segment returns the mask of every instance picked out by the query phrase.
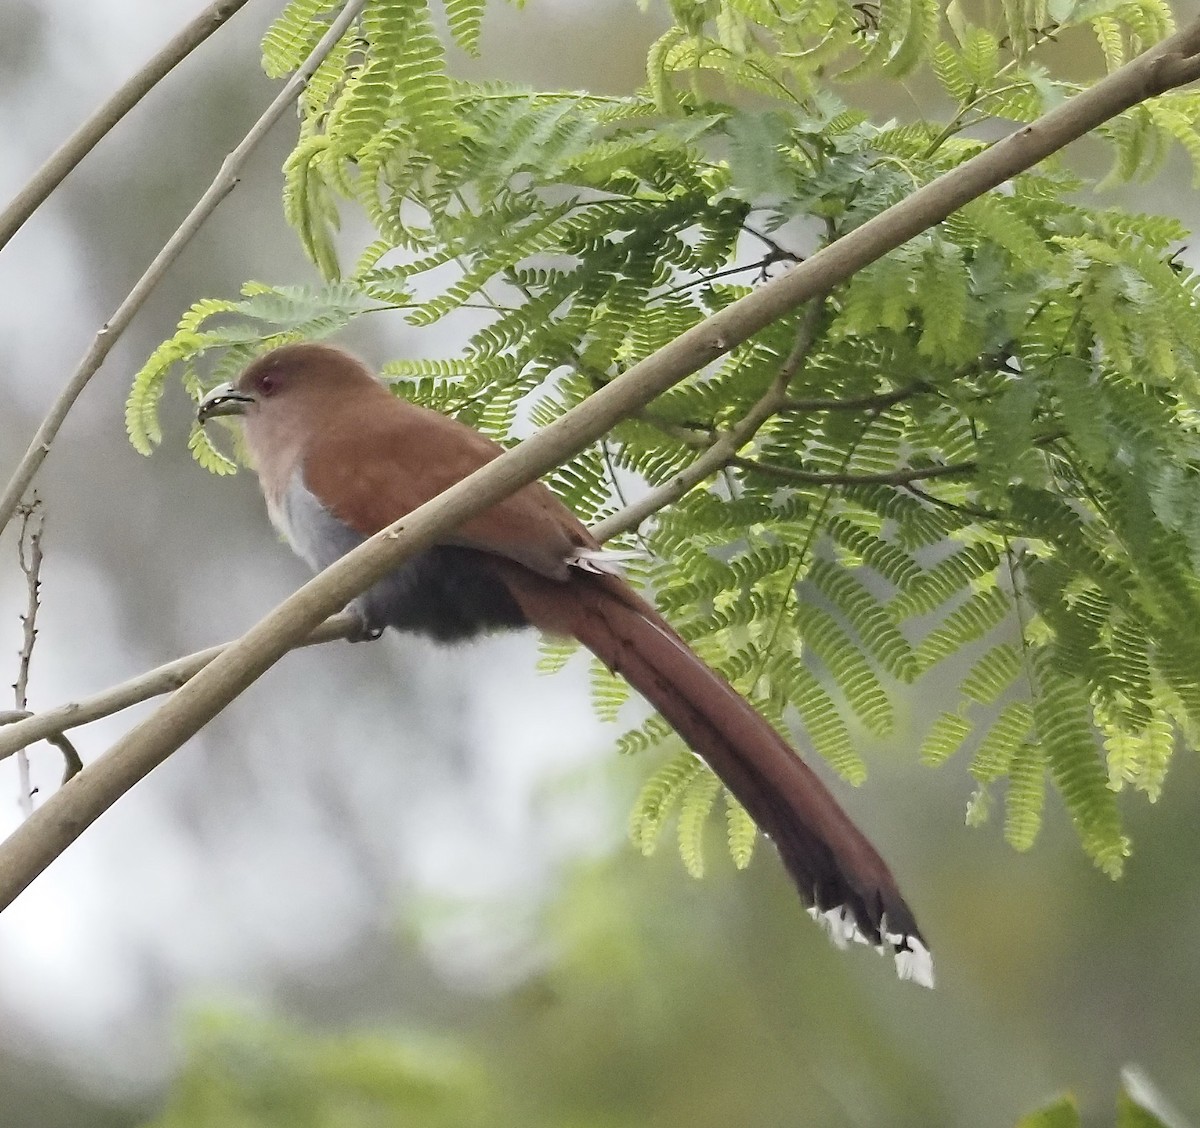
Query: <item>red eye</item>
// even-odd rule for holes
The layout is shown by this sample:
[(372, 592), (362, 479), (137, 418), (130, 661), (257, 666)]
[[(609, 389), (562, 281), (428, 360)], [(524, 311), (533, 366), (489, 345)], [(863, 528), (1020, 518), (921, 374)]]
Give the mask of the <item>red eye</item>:
[(257, 386), (258, 390), (262, 395), (267, 396), (271, 395), (276, 390), (278, 383), (277, 375), (267, 372), (260, 375), (257, 381)]

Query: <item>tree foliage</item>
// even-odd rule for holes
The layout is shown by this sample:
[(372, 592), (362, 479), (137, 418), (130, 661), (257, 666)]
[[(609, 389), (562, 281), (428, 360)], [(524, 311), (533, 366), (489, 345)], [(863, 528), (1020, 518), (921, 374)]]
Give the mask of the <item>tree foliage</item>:
[(187, 1033), (188, 1064), (175, 1081), (167, 1108), (154, 1121), (155, 1128), (198, 1128), (237, 1125), (253, 1128), (382, 1124), (456, 1128), (483, 1123), (478, 1111), (483, 1097), (482, 1077), (458, 1049), (430, 1039), (390, 1037), (378, 1034), (309, 1039), (282, 1027), (214, 1013), (196, 1017)]
[[(642, 577), (689, 642), (781, 727), (798, 721), (811, 744), (851, 781), (865, 777), (861, 740), (893, 730), (897, 692), (938, 668), (956, 671), (959, 705), (931, 721), (920, 756), (933, 764), (969, 750), (976, 785), (967, 818), (986, 818), (993, 788), (1006, 784), (1005, 835), (1021, 850), (1035, 841), (1048, 783), (1058, 791), (1091, 858), (1115, 876), (1127, 852), (1117, 795), (1127, 785), (1156, 798), (1173, 749), (1200, 727), (1200, 580), (1200, 426), (1195, 403), (1200, 334), (1194, 276), (1174, 255), (1186, 232), (1173, 220), (1110, 207), (1061, 159), (989, 192), (794, 316), (781, 320), (665, 396), (550, 480), (585, 520), (612, 513), (631, 479), (657, 484), (672, 477), (772, 390), (787, 397), (717, 478), (689, 493), (644, 531)], [(455, 79), (428, 0), (370, 0), (358, 27), (323, 63), (304, 95), (298, 141), (284, 168), (283, 208), (322, 281), (303, 287), (248, 283), (240, 299), (198, 301), (138, 375), (128, 402), (129, 436), (143, 452), (158, 443), (157, 400), (172, 369), (196, 395), (270, 345), (331, 333), (369, 312), (394, 311), (417, 327), (456, 317), (469, 327), (462, 352), (440, 360), (395, 360), (383, 368), (398, 394), (450, 413), (507, 444), (526, 423), (545, 424), (773, 272), (827, 244), (985, 147), (974, 126), (1032, 119), (1081, 87), (1049, 70), (1048, 42), (1094, 36), (1097, 70), (1114, 67), (1171, 29), (1170, 11), (1156, 0), (1006, 0), (992, 18), (958, 0), (780, 5), (768, 0), (672, 0), (673, 24), (648, 51), (646, 86), (622, 98)], [(702, 769), (670, 748), (636, 804), (632, 835), (648, 851), (673, 811), (687, 868), (702, 872), (701, 828), (722, 810), (736, 861), (748, 862), (753, 834)], [(1182, 91), (1135, 108), (1099, 131), (1113, 154), (1109, 181), (1151, 176), (1177, 142), (1200, 169), (1199, 94)], [(860, 80), (891, 81), (928, 70), (953, 108), (944, 120), (878, 121), (859, 108)], [(336, 6), (322, 0), (291, 0), (263, 41), (267, 73), (281, 76), (303, 60)], [(441, 16), (459, 49), (478, 51), (483, 0), (446, 0)], [(345, 208), (365, 215), (376, 237), (356, 248), (337, 234)], [(668, 730), (657, 718), (622, 739), (626, 752), (658, 745)], [(234, 463), (197, 431), (192, 450), (212, 470)], [(598, 705), (615, 716), (622, 691), (598, 677)]]

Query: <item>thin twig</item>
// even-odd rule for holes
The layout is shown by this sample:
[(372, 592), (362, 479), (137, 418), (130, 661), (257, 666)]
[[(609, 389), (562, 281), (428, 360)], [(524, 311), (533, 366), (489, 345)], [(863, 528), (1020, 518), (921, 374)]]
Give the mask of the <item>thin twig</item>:
[[(973, 473), (979, 467), (975, 460), (921, 467), (902, 467), (895, 470), (876, 473), (840, 473), (812, 472), (760, 460), (735, 457), (730, 460), (730, 464), (749, 471), (757, 471), (781, 480), (799, 484), (849, 486), (880, 484), (906, 487), (912, 482)], [(1039, 448), (1051, 448), (1065, 437), (1065, 432), (1060, 429), (1032, 438), (1032, 446)]]
[(749, 271), (757, 271), (761, 280), (767, 280), (769, 267), (780, 261), (796, 262), (795, 256), (785, 252), (771, 252), (756, 261), (727, 267), (677, 283), (662, 290), (651, 293), (647, 299), (651, 301), (674, 295), (692, 289), (709, 285), (723, 278), (745, 273)]
[[(73, 744), (63, 732), (50, 732), (41, 737), (60, 750), (64, 760), (64, 769), (61, 782), (65, 784), (83, 769), (82, 759)], [(27, 710), (0, 711), (0, 726), (15, 724), (21, 721), (34, 718), (39, 715)], [(24, 755), (24, 746), (17, 750), (19, 755)]]
[(803, 261), (803, 257), (784, 247), (772, 237), (743, 221), (742, 230), (761, 241), (769, 250), (776, 260), (785, 260), (798, 263)]
[(806, 485), (829, 486), (851, 486), (876, 484), (902, 486), (912, 482), (950, 476), (958, 476), (971, 473), (978, 467), (974, 461), (923, 467), (906, 467), (879, 473), (847, 473), (806, 471), (756, 459), (733, 457), (730, 464), (746, 471), (761, 473), (783, 482)]
[(284, 86), (237, 147), (225, 158), (215, 179), (106, 324), (102, 326), (68, 382), (42, 422), (0, 500), (0, 532), (6, 527), (52, 444), (71, 407), (164, 274), (224, 198), (237, 186), (243, 164), (275, 123), (293, 103), (324, 58), (332, 50), (364, 6), (366, 0), (349, 0), (320, 43)]
[(994, 523), (1002, 520), (1003, 516), (999, 511), (983, 509), (954, 502), (931, 493), (919, 487), (912, 482), (902, 483), (903, 490), (928, 503), (955, 513), (959, 513), (979, 521)]
[(670, 342), (543, 429), (380, 532), (317, 575), (254, 626), (67, 785), (51, 796), (0, 845), (0, 909), (6, 907), (101, 815), (224, 708), (330, 614), (343, 607), (407, 559), (599, 439), (620, 420), (779, 319), (948, 216), (952, 212), (1144, 99), (1200, 77), (1200, 20), (1196, 20), (1087, 90), (952, 170)]
[[(792, 600), (798, 596), (798, 585), (801, 574), (810, 557), (818, 531), (821, 530), (825, 515), (833, 499), (834, 491), (832, 487), (825, 490), (815, 513), (809, 522), (807, 532), (796, 556), (794, 565), (786, 585), (784, 598), (780, 600), (778, 609), (765, 642), (760, 647), (759, 657), (745, 683), (749, 693), (753, 693), (766, 670)], [(843, 469), (850, 463), (855, 453), (884, 411), (872, 411), (845, 452), (841, 464)]]
[[(600, 444), (608, 475), (614, 493), (621, 506), (617, 513), (623, 512), (628, 509), (630, 504), (620, 481), (615, 461), (608, 438), (604, 437)], [(649, 545), (639, 532), (637, 538), (643, 549), (649, 555)]]
[[(20, 508), (21, 524), (18, 539), (18, 558), (19, 566), (26, 579), (27, 593), (26, 609), (21, 617), (23, 640), (19, 655), (17, 678), (13, 685), (16, 711), (26, 711), (29, 674), (33, 651), (37, 636), (36, 620), (40, 604), (40, 572), (43, 556), (41, 540), (44, 527), (44, 515), (40, 500), (35, 493), (31, 501)], [(18, 805), (24, 816), (29, 817), (33, 811), (33, 791), (28, 757), (23, 749), (18, 758)]]
[[(147, 671), (90, 697), (68, 703), (40, 713), (18, 712), (0, 712), (0, 727), (0, 739), (0, 761), (39, 740), (53, 741), (67, 730), (87, 724), (122, 711), (149, 699), (178, 689), (233, 644), (226, 643), (187, 655)], [(293, 648), (300, 648), (359, 637), (362, 622), (355, 613), (346, 611), (329, 618)]]
[(776, 412), (786, 402), (789, 385), (806, 364), (818, 336), (821, 324), (826, 312), (827, 292), (815, 296), (808, 304), (800, 321), (792, 347), (772, 382), (772, 390), (777, 400)]
[(827, 294), (819, 294), (810, 301), (797, 329), (793, 346), (769, 388), (741, 419), (727, 430), (712, 436), (702, 454), (672, 478), (649, 491), (639, 500), (592, 526), (591, 532), (602, 542), (622, 533), (636, 529), (646, 519), (680, 498), (694, 487), (730, 465), (738, 452), (780, 408), (787, 400), (788, 386), (805, 362), (814, 344), (824, 310)]
[(216, 0), (191, 21), (117, 91), (49, 157), (0, 214), (0, 250), (67, 176), (105, 135), (158, 83), (178, 64), (243, 7), (248, 0)]
[[(21, 506), (22, 524), (18, 539), (18, 561), (27, 583), (27, 606), (23, 617), (23, 643), (20, 653), (17, 681), (13, 685), (16, 709), (0, 713), (0, 726), (32, 716), (27, 707), (29, 672), (33, 649), (37, 636), (36, 620), (40, 604), (40, 572), (43, 559), (42, 539), (44, 528), (44, 514), (40, 500), (35, 493), (30, 503)], [(34, 789), (32, 785), (27, 754), (22, 746), (18, 755), (19, 806), (26, 818), (32, 814)], [(62, 733), (55, 733), (46, 738), (60, 750), (64, 758), (63, 784), (82, 769), (82, 763), (73, 745)]]

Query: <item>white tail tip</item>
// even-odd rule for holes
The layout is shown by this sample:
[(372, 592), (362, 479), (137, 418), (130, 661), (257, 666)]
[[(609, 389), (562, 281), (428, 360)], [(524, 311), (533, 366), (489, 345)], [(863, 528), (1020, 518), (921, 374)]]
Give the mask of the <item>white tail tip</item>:
[[(918, 937), (909, 934), (888, 932), (885, 920), (880, 923), (884, 944), (875, 945), (880, 954), (890, 950), (894, 956), (898, 978), (932, 989), (935, 985), (931, 952)], [(850, 942), (869, 944), (873, 943), (862, 931), (844, 906), (836, 906), (824, 911), (812, 906), (807, 911), (827, 932), (834, 945), (844, 950)]]

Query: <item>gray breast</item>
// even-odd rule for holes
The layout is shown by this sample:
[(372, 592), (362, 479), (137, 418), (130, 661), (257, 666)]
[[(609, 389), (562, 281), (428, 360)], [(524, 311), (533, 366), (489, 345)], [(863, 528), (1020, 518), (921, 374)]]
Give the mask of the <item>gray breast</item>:
[[(510, 593), (492, 567), (490, 554), (459, 546), (441, 545), (432, 547), (403, 563), (352, 604), (370, 631), (389, 627), (424, 634), (440, 641), (457, 641), (492, 631), (525, 627), (528, 623)], [(299, 556), (318, 572), (367, 539), (328, 510), (304, 484), (301, 473), (297, 470), (278, 505), (268, 505), (272, 521)]]

